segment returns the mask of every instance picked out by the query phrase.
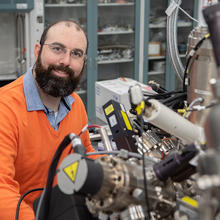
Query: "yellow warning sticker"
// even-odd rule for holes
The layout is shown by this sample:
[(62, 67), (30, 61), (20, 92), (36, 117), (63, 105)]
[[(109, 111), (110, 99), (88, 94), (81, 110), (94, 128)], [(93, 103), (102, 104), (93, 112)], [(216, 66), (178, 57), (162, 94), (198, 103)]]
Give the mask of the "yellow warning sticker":
[(72, 164), (71, 164), (64, 168), (64, 171), (70, 179), (70, 180), (74, 182), (76, 177), (78, 167), (78, 163), (80, 162), (77, 161), (75, 162)]
[(121, 112), (122, 116), (124, 120), (126, 126), (128, 130), (132, 130), (132, 128), (129, 120), (126, 113), (122, 111)]
[(198, 202), (195, 200), (189, 197), (186, 196), (182, 198), (183, 201), (192, 206), (196, 208), (198, 208)]
[(105, 108), (105, 114), (108, 115), (115, 110), (114, 109), (114, 108), (112, 104), (110, 105), (109, 106)]

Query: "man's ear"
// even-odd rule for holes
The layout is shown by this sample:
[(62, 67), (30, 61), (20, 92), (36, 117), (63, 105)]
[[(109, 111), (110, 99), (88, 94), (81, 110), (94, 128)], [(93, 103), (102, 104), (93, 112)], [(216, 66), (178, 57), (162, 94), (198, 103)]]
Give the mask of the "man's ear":
[(36, 42), (34, 50), (35, 61), (36, 63), (37, 58), (38, 58), (41, 46), (38, 42), (37, 44)]

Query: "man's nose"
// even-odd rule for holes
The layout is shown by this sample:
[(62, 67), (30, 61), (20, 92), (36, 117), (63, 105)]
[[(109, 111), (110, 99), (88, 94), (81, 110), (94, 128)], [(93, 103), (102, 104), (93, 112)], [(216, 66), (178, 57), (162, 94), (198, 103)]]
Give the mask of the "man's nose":
[(70, 64), (71, 58), (69, 53), (67, 52), (63, 54), (60, 60), (60, 64), (63, 64), (65, 66), (69, 66)]

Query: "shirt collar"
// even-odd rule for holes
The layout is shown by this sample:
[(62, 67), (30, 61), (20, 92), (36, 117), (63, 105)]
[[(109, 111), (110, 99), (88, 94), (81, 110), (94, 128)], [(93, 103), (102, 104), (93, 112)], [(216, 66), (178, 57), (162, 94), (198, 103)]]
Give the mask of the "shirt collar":
[[(26, 99), (27, 111), (31, 111), (44, 110), (45, 112), (47, 111), (40, 98), (39, 93), (37, 88), (36, 83), (33, 77), (32, 73), (33, 67), (31, 67), (26, 73), (24, 76), (23, 83), (25, 98)], [(63, 97), (63, 102), (65, 102), (68, 107), (67, 110), (71, 109), (74, 99), (70, 94), (69, 96)]]

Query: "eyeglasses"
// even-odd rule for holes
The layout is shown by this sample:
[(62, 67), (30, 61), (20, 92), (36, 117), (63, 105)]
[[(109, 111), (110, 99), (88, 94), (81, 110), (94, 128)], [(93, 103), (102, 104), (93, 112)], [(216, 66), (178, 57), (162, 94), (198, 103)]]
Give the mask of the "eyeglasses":
[[(66, 54), (68, 48), (65, 47), (65, 46), (55, 43), (50, 44), (45, 43), (43, 44), (49, 46), (49, 47), (54, 54), (62, 56), (65, 54)], [(75, 60), (86, 60), (87, 57), (85, 53), (80, 49), (74, 49), (70, 50), (70, 57)]]

